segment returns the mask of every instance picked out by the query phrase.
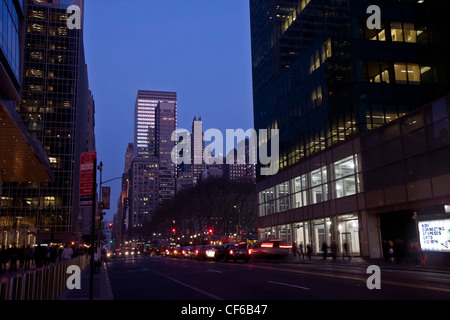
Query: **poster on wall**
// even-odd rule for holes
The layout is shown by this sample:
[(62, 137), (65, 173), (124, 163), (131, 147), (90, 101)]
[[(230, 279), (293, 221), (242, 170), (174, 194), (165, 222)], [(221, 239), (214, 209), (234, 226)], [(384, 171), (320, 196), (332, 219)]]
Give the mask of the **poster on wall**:
[(421, 249), (422, 251), (439, 252), (450, 252), (450, 219), (444, 219), (440, 220), (420, 221), (418, 223), (418, 228), (420, 240)]

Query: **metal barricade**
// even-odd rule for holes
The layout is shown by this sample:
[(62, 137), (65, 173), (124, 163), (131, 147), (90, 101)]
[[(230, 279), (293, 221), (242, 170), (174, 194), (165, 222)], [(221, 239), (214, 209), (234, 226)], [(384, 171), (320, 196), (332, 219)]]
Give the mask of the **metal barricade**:
[(67, 278), (68, 278), (67, 269), (70, 265), (77, 265), (82, 270), (89, 265), (89, 256), (83, 255), (68, 261), (64, 261), (51, 265), (10, 275), (0, 277), (0, 300), (54, 300), (65, 290)]

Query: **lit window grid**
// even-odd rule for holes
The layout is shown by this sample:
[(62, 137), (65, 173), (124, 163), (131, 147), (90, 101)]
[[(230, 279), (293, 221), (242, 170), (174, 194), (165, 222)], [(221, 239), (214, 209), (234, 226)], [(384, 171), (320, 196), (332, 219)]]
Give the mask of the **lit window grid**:
[(326, 201), (353, 195), (360, 192), (359, 182), (358, 155), (345, 158), (323, 167), (304, 174), (265, 190), (259, 193), (259, 216), (264, 216)]
[(52, 21), (28, 21), (40, 25), (40, 29), (50, 31), (43, 35), (28, 32), (26, 36), (25, 55), (25, 70), (23, 92), (23, 102), (19, 107), (21, 116), (28, 129), (40, 139), (49, 157), (55, 160), (51, 165), (55, 175), (55, 183), (32, 184), (25, 187), (20, 184), (9, 184), (4, 186), (4, 194), (12, 194), (16, 200), (3, 210), (3, 214), (20, 215), (29, 220), (29, 226), (39, 226), (41, 231), (65, 232), (71, 231), (73, 188), (76, 114), (76, 102), (78, 62), (78, 32), (56, 32), (54, 28), (65, 29), (64, 20), (54, 20), (59, 16), (65, 14), (55, 12), (51, 9), (40, 7), (28, 10), (40, 13), (32, 19), (38, 19), (40, 15), (52, 17)]

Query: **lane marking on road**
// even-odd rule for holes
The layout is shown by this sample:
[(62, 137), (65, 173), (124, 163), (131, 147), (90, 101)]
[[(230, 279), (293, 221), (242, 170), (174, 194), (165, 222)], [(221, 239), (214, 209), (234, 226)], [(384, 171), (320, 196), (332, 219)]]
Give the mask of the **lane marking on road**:
[(276, 284), (281, 285), (292, 287), (305, 290), (310, 290), (310, 288), (300, 286), (284, 283), (273, 281), (268, 281), (268, 283)]
[[(367, 281), (367, 278), (363, 277), (349, 276), (326, 273), (322, 273), (299, 270), (292, 270), (283, 268), (279, 268), (263, 266), (254, 266), (255, 268), (266, 269), (270, 270), (285, 271), (295, 273), (325, 277), (338, 278), (340, 279), (353, 280), (365, 282)], [(450, 293), (450, 289), (445, 288), (433, 287), (425, 285), (415, 284), (400, 282), (385, 280), (381, 280), (382, 284), (406, 287), (418, 289), (423, 289), (442, 292)]]
[(209, 272), (213, 272), (223, 274), (223, 271), (208, 269), (210, 270), (206, 270)]
[(210, 297), (211, 298), (215, 300), (223, 300), (223, 299), (210, 293), (203, 290), (190, 285), (173, 278), (167, 275), (155, 271), (151, 271), (172, 281), (191, 289), (198, 292)]
[(130, 272), (137, 272), (146, 271), (150, 271), (150, 269), (146, 268), (140, 268), (138, 269), (129, 269), (125, 271)]

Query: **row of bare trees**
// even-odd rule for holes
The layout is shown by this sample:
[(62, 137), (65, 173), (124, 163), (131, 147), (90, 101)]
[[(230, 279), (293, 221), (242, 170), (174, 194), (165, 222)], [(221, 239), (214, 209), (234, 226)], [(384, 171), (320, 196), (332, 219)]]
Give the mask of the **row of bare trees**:
[(194, 187), (182, 190), (175, 195), (176, 196), (167, 202), (156, 212), (148, 226), (149, 230), (153, 233), (160, 233), (164, 235), (172, 234), (188, 236), (211, 231), (216, 235), (227, 235), (238, 233), (247, 233), (256, 229), (256, 193), (255, 184), (250, 182), (235, 182), (219, 178), (213, 178), (205, 181), (201, 181)]

